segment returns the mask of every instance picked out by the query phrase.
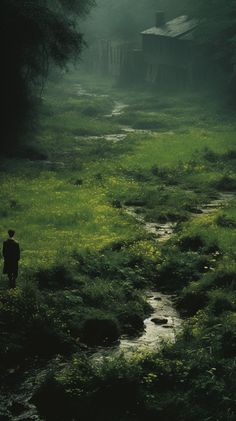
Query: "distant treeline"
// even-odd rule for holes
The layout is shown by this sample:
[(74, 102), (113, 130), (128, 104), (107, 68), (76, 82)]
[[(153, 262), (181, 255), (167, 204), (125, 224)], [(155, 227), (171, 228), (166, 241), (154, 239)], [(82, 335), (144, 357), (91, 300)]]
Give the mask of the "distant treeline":
[(207, 0), (198, 0), (198, 2), (191, 0), (189, 8), (189, 13), (198, 19), (199, 25), (195, 35), (195, 39), (204, 46), (209, 56), (215, 64), (221, 79), (220, 81), (223, 87), (229, 92), (232, 103), (235, 103), (236, 95), (236, 28), (235, 24), (236, 14), (236, 2), (233, 0)]

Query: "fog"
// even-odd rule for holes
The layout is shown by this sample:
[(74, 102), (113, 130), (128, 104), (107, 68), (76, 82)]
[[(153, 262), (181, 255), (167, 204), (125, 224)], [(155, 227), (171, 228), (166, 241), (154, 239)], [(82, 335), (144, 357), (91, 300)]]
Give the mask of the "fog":
[(102, 38), (107, 38), (115, 40), (131, 41), (139, 39), (139, 33), (146, 28), (153, 26), (155, 19), (155, 12), (158, 10), (164, 10), (167, 18), (170, 19), (184, 13), (189, 9), (187, 8), (188, 0), (177, 1), (179, 0), (139, 0), (138, 2), (135, 0), (98, 0), (96, 5), (91, 12), (83, 27), (86, 39), (89, 44), (95, 39)]
[[(98, 0), (88, 17), (80, 24), (87, 45), (82, 56), (82, 60), (85, 71), (113, 77), (120, 83), (143, 83), (150, 82), (157, 86), (180, 90), (203, 89), (209, 89), (225, 96), (231, 96), (230, 103), (235, 102), (231, 95), (235, 90), (235, 77), (233, 35), (233, 3), (226, 8), (221, 0), (218, 0), (218, 9), (213, 5), (201, 1), (197, 3), (187, 0), (178, 1), (174, 0), (140, 0), (137, 4), (136, 0)], [(156, 26), (165, 30), (159, 36), (143, 36), (142, 32)], [(173, 22), (168, 26), (156, 23), (156, 14), (159, 10), (163, 12), (163, 24)], [(163, 73), (173, 75), (170, 82), (170, 76), (165, 82), (162, 77)], [(172, 21), (177, 18), (181, 20)]]
[(236, 174), (235, 121), (236, 73), (236, 0), (63, 0), (1, 0), (1, 58), (0, 75), (2, 118), (0, 147), (0, 235), (2, 252), (0, 256), (0, 421), (214, 421), (235, 421), (236, 384), (235, 380), (236, 328)]
[[(180, 1), (170, 0), (166, 1), (142, 0), (138, 2), (131, 0), (110, 1), (106, 0), (98, 0), (97, 4), (92, 10), (88, 18), (82, 24), (82, 28), (87, 45), (83, 54), (82, 69), (90, 73), (114, 77), (118, 83), (131, 85), (136, 84), (154, 84), (158, 89), (167, 87), (173, 89), (181, 90), (191, 89), (199, 86), (205, 79), (205, 84), (209, 85), (211, 70), (210, 62), (206, 65), (206, 54), (200, 46), (192, 46), (197, 30), (197, 20), (186, 0)], [(147, 29), (153, 33), (144, 33)], [(161, 36), (156, 36), (158, 30)]]

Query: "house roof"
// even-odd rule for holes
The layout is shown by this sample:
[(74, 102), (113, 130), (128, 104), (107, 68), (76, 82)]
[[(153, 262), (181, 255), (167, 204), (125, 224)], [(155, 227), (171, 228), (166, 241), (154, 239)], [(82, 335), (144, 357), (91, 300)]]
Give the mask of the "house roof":
[(197, 26), (198, 22), (194, 19), (189, 19), (189, 17), (185, 15), (182, 15), (168, 22), (167, 22), (163, 25), (158, 27), (156, 26), (141, 32), (141, 34), (146, 35), (154, 35), (166, 37), (176, 38), (184, 36), (184, 35), (189, 33), (194, 30)]

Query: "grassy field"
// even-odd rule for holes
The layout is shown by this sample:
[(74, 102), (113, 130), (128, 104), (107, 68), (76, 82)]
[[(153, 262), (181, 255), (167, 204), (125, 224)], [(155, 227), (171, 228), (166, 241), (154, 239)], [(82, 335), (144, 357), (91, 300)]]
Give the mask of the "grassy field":
[[(76, 419), (75, 413), (83, 420), (120, 421), (165, 420), (222, 420), (227, 408), (229, 421), (233, 421), (233, 400), (230, 394), (236, 393), (228, 373), (235, 351), (235, 338), (234, 334), (236, 302), (235, 291), (236, 202), (234, 198), (209, 214), (195, 214), (197, 210), (226, 192), (236, 192), (235, 166), (236, 162), (235, 135), (236, 123), (232, 114), (211, 97), (194, 94), (175, 97), (165, 97), (143, 89), (135, 90), (119, 89), (110, 81), (89, 78), (73, 73), (56, 84), (51, 81), (44, 94), (37, 131), (31, 135), (35, 143), (24, 144), (21, 158), (1, 158), (0, 165), (0, 233), (3, 240), (9, 227), (15, 228), (22, 250), (18, 288), (8, 292), (6, 279), (1, 276), (0, 317), (3, 328), (3, 344), (0, 351), (3, 362), (8, 368), (36, 357), (50, 360), (57, 354), (68, 356), (79, 351), (63, 369), (55, 363), (49, 379), (41, 382), (36, 400), (40, 413), (48, 419), (56, 419), (46, 410), (47, 393), (53, 400), (60, 389), (65, 407), (57, 420)], [(123, 334), (134, 334), (143, 330), (143, 320), (150, 311), (142, 292), (150, 287), (177, 294), (176, 304), (184, 317), (188, 318), (184, 332), (175, 345), (166, 347), (156, 355), (135, 355), (131, 361), (113, 359), (96, 368), (83, 353), (83, 346), (104, 345), (108, 337), (109, 346)], [(126, 204), (138, 202), (139, 211), (147, 222), (176, 222), (176, 231), (166, 244), (159, 245), (153, 236), (147, 233), (142, 225), (126, 212)], [(102, 408), (108, 384), (112, 403), (123, 385), (129, 400), (122, 394), (121, 409), (114, 418), (112, 406), (107, 405), (105, 416)], [(211, 412), (214, 393), (222, 397), (218, 412)], [(127, 105), (121, 114), (110, 115), (117, 102)], [(113, 135), (120, 135), (126, 125), (130, 131), (122, 141), (114, 141)], [(212, 370), (215, 364), (222, 373), (222, 383)], [(88, 395), (98, 411), (88, 410)], [(202, 398), (196, 403), (195, 394), (198, 389), (202, 390)], [(208, 404), (202, 399), (207, 389), (210, 397)], [(226, 352), (223, 347), (224, 339), (228, 343)], [(198, 352), (195, 367), (193, 355)], [(185, 413), (181, 401), (188, 407)]]
[[(193, 189), (189, 194), (190, 200), (200, 201), (225, 173), (229, 177), (234, 187), (236, 182), (232, 173), (235, 160), (222, 159), (222, 155), (234, 149), (235, 138), (234, 131), (235, 127), (232, 122), (221, 123), (208, 112), (205, 116), (198, 99), (189, 109), (188, 97), (178, 100), (166, 99), (165, 118), (160, 110), (163, 100), (147, 94), (141, 96), (140, 108), (145, 118), (151, 109), (156, 118), (159, 114), (164, 126), (166, 118), (168, 126), (177, 107), (180, 123), (176, 131), (169, 131), (169, 127), (165, 127), (166, 132), (158, 131), (151, 134), (130, 134), (123, 143), (112, 143), (104, 139), (94, 140), (80, 135), (97, 136), (120, 132), (119, 122), (125, 115), (130, 126), (129, 113), (132, 108), (138, 109), (137, 93), (130, 96), (121, 91), (118, 96), (126, 103), (130, 100), (130, 104), (122, 116), (111, 118), (103, 117), (112, 109), (114, 89), (108, 90), (108, 96), (96, 97), (77, 94), (77, 77), (74, 75), (57, 87), (51, 87), (46, 91), (40, 127), (36, 142), (37, 148), (47, 156), (47, 162), (25, 159), (1, 162), (1, 238), (9, 226), (14, 226), (21, 241), (23, 250), (22, 261), (22, 268), (49, 265), (58, 254), (81, 248), (98, 248), (116, 240), (130, 238), (140, 234), (141, 230), (125, 213), (112, 207), (112, 200), (119, 198), (126, 200), (131, 197), (149, 196), (149, 201), (159, 202), (160, 196), (158, 191), (163, 185), (174, 199), (170, 205), (173, 209), (188, 200), (188, 194), (183, 191)], [(207, 161), (207, 157), (213, 149), (217, 159), (212, 162)], [(86, 127), (86, 131), (81, 132), (81, 126)], [(200, 127), (204, 116), (203, 125), (208, 128)], [(195, 128), (192, 120), (194, 114)], [(207, 127), (207, 117), (210, 122)]]

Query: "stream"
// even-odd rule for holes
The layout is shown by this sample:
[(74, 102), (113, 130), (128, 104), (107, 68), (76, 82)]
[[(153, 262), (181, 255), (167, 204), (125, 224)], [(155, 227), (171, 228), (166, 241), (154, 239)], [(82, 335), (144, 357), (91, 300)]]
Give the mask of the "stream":
[[(151, 350), (157, 350), (164, 340), (174, 342), (178, 333), (182, 327), (183, 321), (175, 308), (173, 295), (169, 295), (156, 291), (146, 291), (146, 300), (151, 305), (152, 311), (151, 315), (144, 321), (144, 330), (141, 335), (134, 337), (124, 335), (121, 337), (118, 345), (108, 348), (101, 348), (94, 352), (94, 358), (102, 358), (109, 355), (113, 352), (121, 351), (128, 355), (136, 351)], [(15, 413), (11, 419), (14, 421), (27, 420), (40, 420), (36, 407), (30, 402), (32, 391), (35, 386), (35, 380), (46, 368), (46, 366), (37, 368), (33, 367), (23, 374), (25, 379), (17, 391), (6, 397), (2, 403), (4, 405), (6, 399), (6, 408), (9, 404), (9, 399), (15, 406)], [(140, 207), (124, 207), (125, 212), (143, 226), (147, 233), (151, 234), (156, 240), (157, 245), (165, 242), (170, 239), (174, 232), (176, 227), (175, 223), (168, 222), (163, 224), (145, 221), (145, 217), (138, 211)], [(192, 217), (196, 218), (203, 214), (207, 214), (215, 211), (235, 198), (235, 193), (222, 193), (208, 203), (198, 208)], [(103, 139), (112, 142), (117, 142), (124, 141), (129, 133), (146, 133), (151, 134), (152, 130), (137, 130), (127, 126), (120, 126), (121, 132), (117, 134), (105, 134), (102, 136), (81, 136), (81, 138), (87, 138), (96, 140)], [(119, 101), (115, 101), (111, 113), (103, 117), (110, 118), (121, 115), (124, 111), (127, 105)], [(78, 96), (88, 96), (92, 97), (99, 96), (103, 97), (108, 95), (99, 95), (87, 92), (80, 84), (76, 84), (75, 88)], [(14, 376), (14, 372), (8, 374)], [(55, 163), (49, 163), (47, 165), (51, 165)]]
[(151, 306), (153, 310), (151, 316), (144, 320), (144, 331), (142, 335), (136, 338), (132, 338), (125, 336), (121, 337), (119, 348), (121, 351), (128, 352), (133, 352), (139, 350), (156, 350), (163, 341), (175, 341), (176, 335), (181, 330), (182, 320), (173, 305), (173, 296), (160, 293), (161, 292), (151, 291), (149, 296), (147, 294), (147, 301)]
[[(142, 335), (136, 338), (124, 337), (121, 338), (119, 348), (123, 351), (131, 351), (149, 349), (156, 349), (164, 340), (175, 341), (176, 335), (181, 329), (182, 323), (183, 322), (173, 303), (173, 296), (164, 294), (156, 291), (151, 291), (147, 293), (147, 301), (151, 306), (153, 310), (151, 316), (144, 320), (144, 331)], [(127, 207), (126, 212), (142, 224), (147, 233), (151, 234), (156, 237), (157, 244), (165, 242), (170, 239), (174, 232), (176, 225), (177, 224), (168, 222), (164, 224), (150, 222), (146, 222), (144, 216), (137, 213), (138, 207)], [(234, 192), (228, 192), (226, 193), (220, 193), (218, 198), (214, 199), (210, 202), (202, 205), (196, 209), (196, 213), (193, 213), (193, 218), (199, 217), (203, 214), (210, 214), (236, 198)]]
[[(156, 291), (146, 291), (146, 299), (152, 308), (152, 314), (148, 318), (144, 320), (144, 331), (140, 336), (134, 337), (123, 335), (120, 339), (118, 347), (114, 347), (115, 350), (131, 353), (138, 350), (149, 350), (156, 349), (164, 341), (175, 341), (176, 335), (181, 329), (183, 321), (175, 308), (173, 300), (173, 296)], [(157, 243), (163, 243), (169, 240), (173, 234), (177, 224), (172, 222), (167, 222), (163, 224), (155, 222), (149, 222), (145, 221), (145, 217), (138, 211), (141, 207), (132, 207), (125, 207), (126, 213), (132, 217), (143, 226), (146, 232), (153, 235), (156, 239)], [(192, 213), (193, 218), (198, 217), (203, 214), (208, 214), (215, 211), (235, 198), (235, 192), (229, 192), (225, 193), (220, 193), (217, 198), (212, 199), (209, 203), (203, 204)], [(102, 136), (87, 137), (95, 140), (104, 139), (111, 142), (117, 142), (124, 141), (129, 133), (153, 134), (153, 130), (145, 130), (135, 129), (126, 125), (120, 125), (122, 133), (112, 134), (105, 134)], [(109, 118), (121, 116), (128, 105), (120, 101), (114, 101), (114, 105), (110, 114), (104, 115), (104, 117)], [(86, 92), (81, 85), (77, 84), (76, 88), (79, 96), (104, 96)], [(99, 353), (101, 356), (103, 351), (107, 355), (107, 350), (101, 348)]]

